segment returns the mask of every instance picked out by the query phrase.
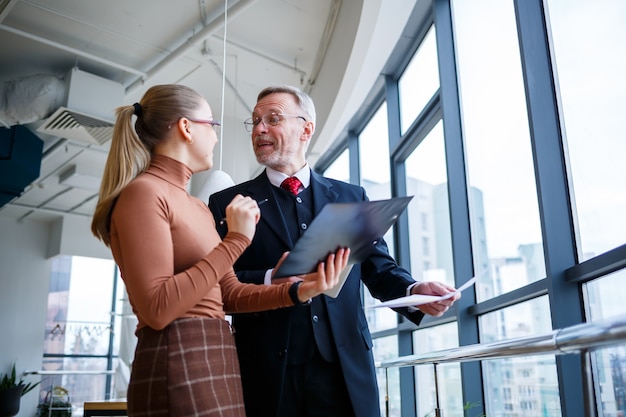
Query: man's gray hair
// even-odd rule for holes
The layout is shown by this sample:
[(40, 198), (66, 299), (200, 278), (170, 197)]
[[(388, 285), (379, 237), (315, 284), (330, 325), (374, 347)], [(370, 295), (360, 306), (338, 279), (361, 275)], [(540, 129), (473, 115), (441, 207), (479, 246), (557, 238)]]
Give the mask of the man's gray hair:
[(295, 97), (297, 103), (305, 113), (307, 113), (311, 122), (316, 123), (316, 115), (314, 103), (311, 97), (307, 93), (296, 87), (288, 85), (273, 85), (265, 88), (257, 95), (257, 102), (270, 94), (279, 93), (288, 93)]

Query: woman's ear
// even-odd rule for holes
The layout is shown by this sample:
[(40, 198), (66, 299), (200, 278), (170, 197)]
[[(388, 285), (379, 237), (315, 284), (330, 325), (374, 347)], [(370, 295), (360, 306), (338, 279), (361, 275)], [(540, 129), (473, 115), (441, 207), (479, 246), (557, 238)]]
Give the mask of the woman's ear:
[(180, 133), (184, 139), (187, 143), (191, 143), (193, 139), (192, 140), (191, 131), (191, 125), (190, 121), (186, 118), (185, 117), (181, 117), (178, 121), (176, 125), (177, 128)]

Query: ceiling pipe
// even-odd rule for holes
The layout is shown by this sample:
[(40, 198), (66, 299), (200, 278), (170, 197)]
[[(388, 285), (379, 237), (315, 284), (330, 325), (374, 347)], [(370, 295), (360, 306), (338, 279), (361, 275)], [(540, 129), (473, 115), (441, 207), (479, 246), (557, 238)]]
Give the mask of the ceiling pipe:
[(0, 1), (0, 22), (2, 22), (12, 9), (20, 0), (8, 0), (10, 1), (2, 0), (4, 1)]
[(305, 91), (310, 94), (312, 88), (316, 82), (324, 60), (326, 56), (328, 49), (336, 24), (342, 1), (340, 0), (334, 0), (329, 14), (323, 34), (315, 61), (314, 66), (307, 84)]
[[(128, 86), (125, 94), (130, 95), (136, 92), (144, 83), (157, 74), (172, 62), (181, 57), (194, 47), (223, 26), (225, 13), (221, 13), (204, 27), (197, 33), (191, 37), (166, 57), (157, 63), (142, 76)], [(228, 12), (230, 19), (247, 9), (255, 0), (240, 0), (234, 5), (229, 7)]]
[(1, 24), (0, 25), (0, 29), (13, 33), (20, 36), (28, 38), (47, 45), (70, 53), (86, 59), (104, 64), (110, 67), (114, 68), (133, 74), (138, 75), (141, 77), (146, 77), (145, 73), (134, 68), (129, 67), (85, 52), (41, 37)]

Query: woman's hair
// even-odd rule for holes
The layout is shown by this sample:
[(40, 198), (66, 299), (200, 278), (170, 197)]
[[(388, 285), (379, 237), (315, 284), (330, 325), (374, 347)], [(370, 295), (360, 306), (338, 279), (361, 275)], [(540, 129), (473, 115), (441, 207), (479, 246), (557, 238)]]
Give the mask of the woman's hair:
[(258, 95), (257, 102), (264, 98), (266, 96), (276, 93), (287, 93), (292, 95), (301, 109), (309, 115), (309, 121), (316, 122), (316, 113), (314, 103), (312, 99), (308, 94), (296, 87), (288, 85), (275, 85), (264, 88)]
[[(138, 175), (148, 168), (154, 147), (167, 137), (172, 126), (182, 117), (193, 115), (204, 99), (201, 95), (191, 88), (182, 85), (169, 84), (154, 86), (148, 89), (138, 104), (117, 107), (116, 118), (110, 149), (105, 166), (99, 193), (99, 199), (96, 207), (91, 226), (92, 233), (109, 247), (110, 244), (110, 227), (111, 215), (116, 199), (124, 188)], [(132, 122), (132, 115), (137, 115), (133, 130)]]

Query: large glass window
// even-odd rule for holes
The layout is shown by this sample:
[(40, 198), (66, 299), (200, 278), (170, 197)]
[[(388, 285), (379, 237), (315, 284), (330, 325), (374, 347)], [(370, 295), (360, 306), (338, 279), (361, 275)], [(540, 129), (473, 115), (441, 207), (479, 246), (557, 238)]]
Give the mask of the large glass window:
[[(460, 89), (463, 130), (470, 188), (470, 210), (478, 302), (493, 297), (545, 277), (542, 239), (529, 132), (513, 2), (494, 0), (452, 1)], [(514, 278), (493, 275), (490, 265), (492, 259), (516, 259), (525, 266)]]
[[(519, 415), (561, 417), (559, 394), (555, 359), (553, 355), (523, 355), (513, 358), (484, 361), (483, 366), (487, 415), (508, 416)], [(548, 297), (544, 296), (484, 315), (480, 319), (481, 342), (484, 343), (551, 332), (550, 308)]]
[(439, 87), (435, 28), (432, 25), (424, 39), (398, 82), (400, 105), (401, 127), (402, 133), (405, 133), (433, 96), (437, 91)]
[(450, 285), (455, 286), (452, 256), (446, 168), (443, 131), (441, 122), (439, 122), (405, 161), (407, 195), (414, 196), (408, 207), (409, 231), (412, 276), (417, 280), (446, 282)]
[[(379, 387), (380, 393), (379, 397), (381, 410), (381, 415), (391, 417), (401, 417), (400, 402), (400, 390), (399, 367), (387, 368), (389, 369), (377, 368), (377, 382)], [(375, 361), (381, 361), (398, 357), (398, 347), (397, 336), (392, 336), (382, 337), (374, 339), (373, 353)]]
[(623, 119), (626, 114), (626, 82), (623, 75), (626, 64), (626, 3), (621, 0), (547, 0), (553, 45), (556, 73), (560, 92), (566, 149), (570, 164), (573, 188), (572, 199), (578, 226), (579, 256), (584, 260), (626, 243), (626, 163), (626, 144)]
[[(416, 389), (416, 416), (434, 415), (433, 411), (438, 404), (446, 417), (464, 417), (463, 408), (460, 366), (457, 362), (448, 364), (439, 364), (435, 370), (434, 365), (421, 365), (415, 366)], [(449, 323), (444, 325), (413, 331), (413, 345), (415, 354), (425, 353), (458, 347), (458, 338), (457, 323)], [(435, 382), (435, 371), (438, 376)], [(440, 397), (437, 402), (437, 392)]]
[[(44, 355), (42, 369), (46, 372), (42, 377), (42, 383), (40, 387), (40, 399), (43, 403), (53, 386), (61, 386), (67, 390), (73, 404), (78, 407), (85, 401), (100, 400), (117, 397), (115, 371), (118, 366), (117, 360), (120, 342), (120, 332), (122, 304), (121, 293), (123, 286), (121, 279), (116, 277), (116, 267), (113, 261), (91, 258), (62, 256), (53, 261), (48, 302), (48, 312), (44, 337)], [(126, 384), (118, 387), (125, 397)]]
[(375, 113), (361, 133), (358, 140), (359, 146), (359, 159), (361, 180), (361, 184), (365, 189), (370, 200), (379, 200), (391, 197), (390, 171), (390, 160), (387, 117), (387, 106), (384, 102)]
[(346, 182), (350, 182), (349, 157), (349, 151), (346, 149), (332, 162), (324, 172), (324, 175), (327, 177)]
[[(600, 394), (598, 400), (599, 417), (612, 417), (626, 414), (626, 346), (616, 346), (597, 350), (593, 354), (593, 368), (594, 382), (597, 387), (596, 392)], [(604, 277), (587, 283), (583, 286), (586, 302), (588, 319), (592, 322), (626, 314), (626, 305), (623, 300), (623, 291), (617, 290), (626, 287), (626, 270), (620, 270)]]
[[(360, 122), (364, 113), (373, 114), (358, 139), (361, 182), (372, 200), (391, 197), (391, 173), (404, 173), (406, 178), (393, 178), (415, 198), (408, 209), (409, 247), (411, 273), (416, 279), (439, 280), (454, 284), (452, 271), (465, 269), (467, 255), (471, 253), (476, 278), (477, 307), (477, 320), (458, 330), (454, 323), (414, 331), (413, 353), (437, 351), (463, 343), (475, 343), (476, 323), (481, 344), (551, 332), (553, 313), (556, 321), (572, 306), (557, 304), (563, 300), (557, 296), (528, 294), (558, 287), (564, 268), (571, 267), (571, 256), (551, 253), (553, 274), (547, 276), (544, 255), (544, 239), (558, 242), (571, 236), (542, 236), (540, 209), (552, 214), (554, 201), (546, 198), (539, 206), (536, 184), (550, 183), (551, 177), (536, 181), (525, 91), (534, 76), (555, 76), (564, 150), (579, 260), (585, 260), (626, 243), (626, 221), (621, 214), (626, 208), (626, 166), (620, 162), (626, 154), (620, 122), (626, 112), (626, 83), (620, 71), (625, 65), (626, 3), (618, 0), (547, 0), (541, 4), (494, 0), (450, 0), (451, 14), (442, 13), (446, 2), (437, 3), (436, 15), (420, 15), (419, 21), (428, 24), (402, 39), (423, 39), (419, 47), (399, 45), (389, 63), (409, 62), (401, 75), (387, 63), (382, 89), (390, 85), (392, 77), (398, 75), (398, 84), (389, 90), (377, 91), (366, 101), (398, 91), (399, 114), (388, 116), (399, 121), (401, 138), (393, 138), (394, 149), (390, 156), (385, 104), (375, 109), (362, 108), (353, 122)], [(561, 416), (560, 389), (565, 391), (565, 402), (577, 403), (578, 380), (565, 378), (560, 388), (558, 377), (567, 377), (553, 353), (481, 361), (483, 387), (461, 390), (461, 384), (479, 380), (475, 367), (461, 367), (468, 373), (461, 375), (460, 365), (438, 365), (439, 401), (446, 415), (461, 416), (478, 414), (467, 408), (482, 401), (478, 398), (465, 398), (460, 394), (484, 395), (484, 410), (487, 416)], [(626, 348), (612, 347), (591, 354), (599, 415), (615, 417), (626, 413)], [(619, 290), (626, 279), (625, 269), (582, 285), (587, 320), (597, 320), (625, 313)], [(554, 74), (537, 73), (542, 66), (533, 67), (525, 81), (519, 44), (537, 40), (524, 31), (518, 40), (516, 11), (520, 22), (536, 24), (538, 31), (542, 29), (537, 6), (545, 7)], [(375, 360), (385, 359), (395, 351), (408, 352), (408, 345), (397, 346), (397, 333), (408, 329), (405, 320), (398, 326), (397, 315), (388, 309), (368, 309), (375, 302), (365, 293), (365, 309), (375, 339)], [(416, 416), (432, 415), (435, 404), (433, 365), (415, 366)], [(382, 396), (389, 393), (390, 416), (399, 414), (395, 377), (379, 381)], [(455, 231), (450, 226), (450, 200), (464, 203), (465, 196), (448, 196), (448, 189), (468, 191), (469, 213), (453, 211)], [(458, 161), (458, 150), (445, 147), (462, 139), (466, 178), (452, 166), (447, 167), (445, 154)], [(462, 137), (456, 136), (456, 102), (447, 79), (455, 70), (457, 75)], [(453, 237), (463, 244), (468, 219), (471, 232), (471, 248), (460, 247), (456, 259), (451, 251)], [(437, 50), (437, 45), (447, 48), (449, 15), (452, 19), (454, 50)], [(428, 103), (439, 106), (432, 114), (422, 112)], [(431, 115), (444, 118), (438, 124), (419, 115)], [(547, 128), (539, 123), (532, 127), (540, 134)], [(447, 93), (434, 101), (438, 90)], [(391, 134), (397, 134), (395, 124), (391, 122)], [(428, 124), (434, 128), (426, 133), (422, 128)]]
[[(375, 113), (359, 136), (359, 156), (361, 184), (365, 189), (370, 200), (374, 201), (391, 197), (389, 142), (388, 138), (387, 109), (386, 103), (382, 104)], [(378, 302), (370, 295), (369, 291), (364, 291), (364, 305), (366, 309), (366, 314), (371, 332), (395, 327), (397, 323), (397, 313), (387, 308), (367, 308)], [(392, 257), (394, 253), (393, 242), (393, 227), (384, 237)]]

